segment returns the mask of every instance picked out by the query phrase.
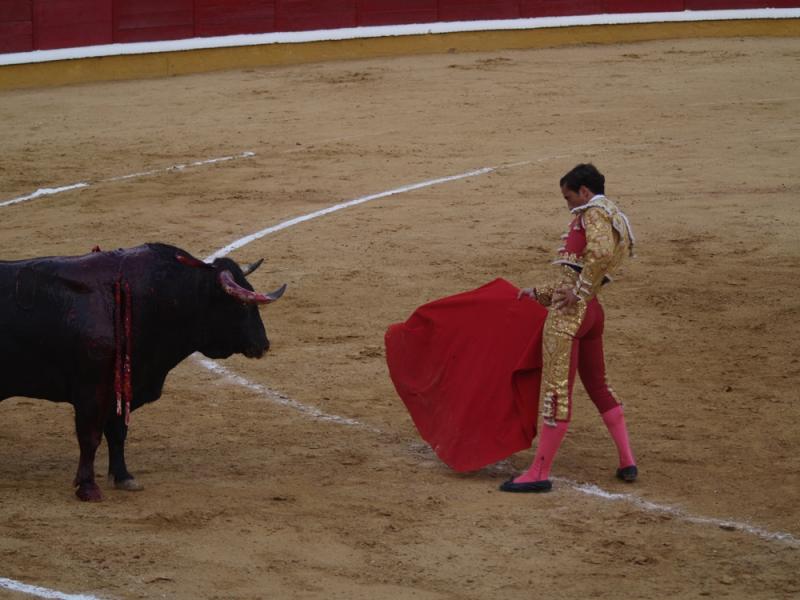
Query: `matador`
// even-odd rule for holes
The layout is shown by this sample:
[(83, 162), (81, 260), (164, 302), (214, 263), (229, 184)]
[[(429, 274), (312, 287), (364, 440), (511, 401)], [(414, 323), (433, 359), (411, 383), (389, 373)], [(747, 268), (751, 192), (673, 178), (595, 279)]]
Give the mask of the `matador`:
[(597, 295), (626, 256), (633, 254), (634, 237), (628, 219), (615, 203), (605, 196), (605, 177), (591, 164), (579, 164), (560, 180), (561, 190), (573, 217), (553, 265), (555, 272), (550, 283), (540, 287), (522, 289), (520, 298), (530, 297), (549, 308), (542, 336), (542, 353), (541, 412), (543, 424), (533, 462), (526, 472), (503, 483), (499, 489), (510, 492), (546, 492), (553, 488), (549, 476), (553, 461), (567, 430), (572, 414), (572, 393), (576, 370), (580, 377), (590, 398), (597, 408), (618, 450), (619, 462), (616, 476), (627, 483), (637, 479), (638, 471), (631, 449), (622, 406), (607, 383), (602, 338), (604, 323), (604, 312)]

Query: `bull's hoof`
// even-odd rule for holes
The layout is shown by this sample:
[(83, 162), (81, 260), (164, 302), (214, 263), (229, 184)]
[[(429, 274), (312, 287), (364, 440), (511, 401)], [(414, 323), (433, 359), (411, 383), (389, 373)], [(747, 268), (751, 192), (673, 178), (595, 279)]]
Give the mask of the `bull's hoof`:
[(133, 477), (119, 481), (114, 480), (113, 476), (109, 476), (109, 481), (115, 489), (127, 491), (142, 491), (144, 488), (142, 484), (141, 484)]
[(75, 492), (76, 496), (82, 501), (97, 502), (102, 501), (102, 494), (99, 486), (95, 483), (86, 483), (79, 485)]

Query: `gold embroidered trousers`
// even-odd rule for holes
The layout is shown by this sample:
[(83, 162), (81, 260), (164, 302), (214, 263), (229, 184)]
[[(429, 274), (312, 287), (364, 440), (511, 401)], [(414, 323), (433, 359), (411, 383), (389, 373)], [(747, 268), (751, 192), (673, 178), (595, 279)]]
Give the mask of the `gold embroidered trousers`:
[(582, 301), (575, 305), (575, 310), (567, 313), (551, 310), (544, 325), (542, 345), (543, 364), (541, 413), (546, 424), (554, 425), (556, 421), (571, 421), (572, 391), (576, 371), (578, 371), (589, 396), (600, 412), (604, 413), (620, 404), (606, 381), (602, 336), (604, 325), (604, 312), (596, 297), (587, 302)]

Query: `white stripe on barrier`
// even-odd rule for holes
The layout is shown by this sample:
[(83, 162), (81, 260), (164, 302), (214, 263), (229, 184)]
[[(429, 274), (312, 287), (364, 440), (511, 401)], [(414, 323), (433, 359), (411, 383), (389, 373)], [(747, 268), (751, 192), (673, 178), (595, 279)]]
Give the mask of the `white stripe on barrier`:
[(0, 54), (0, 65), (10, 65), (107, 56), (129, 55), (276, 44), (291, 44), (312, 42), (466, 32), (528, 30), (599, 25), (619, 25), (762, 19), (785, 19), (800, 18), (800, 8), (758, 8), (746, 9), (637, 13), (623, 13), (470, 21), (441, 22), (401, 25), (371, 26), (309, 31), (235, 35), (152, 42), (123, 43), (60, 49)]

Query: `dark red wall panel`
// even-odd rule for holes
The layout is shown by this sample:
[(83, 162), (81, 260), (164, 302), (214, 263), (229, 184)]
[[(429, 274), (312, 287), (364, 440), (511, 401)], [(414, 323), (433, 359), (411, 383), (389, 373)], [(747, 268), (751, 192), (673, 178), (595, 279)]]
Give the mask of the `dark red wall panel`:
[(0, 23), (13, 22), (30, 22), (32, 19), (32, 0), (0, 0)]
[(149, 41), (178, 39), (194, 37), (194, 0), (113, 0), (113, 38), (115, 42), (126, 42)]
[(520, 0), (521, 17), (564, 16), (592, 14), (601, 14), (605, 12), (605, 0)]
[(439, 0), (439, 19), (443, 21), (456, 21), (498, 19), (511, 19), (520, 17), (519, 0)]
[(796, 0), (737, 0), (733, 1), (729, 0), (685, 0), (686, 10), (717, 10), (730, 9), (753, 8), (775, 8), (800, 7), (800, 1)]
[(353, 27), (357, 25), (355, 0), (277, 0), (276, 27), (277, 31), (294, 31)]
[(34, 50), (33, 39), (33, 15), (32, 0), (0, 0), (0, 53), (19, 52)]
[(684, 11), (685, 0), (605, 0), (605, 12), (610, 13), (635, 13), (658, 12), (671, 12)]
[(438, 0), (357, 0), (357, 9), (358, 25), (367, 26), (434, 22), (438, 20)]
[(109, 0), (34, 0), (35, 45), (37, 49), (50, 49), (112, 43), (112, 8)]
[(214, 36), (238, 34), (267, 33), (275, 31), (276, 0), (195, 0), (195, 31), (197, 36)]

